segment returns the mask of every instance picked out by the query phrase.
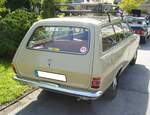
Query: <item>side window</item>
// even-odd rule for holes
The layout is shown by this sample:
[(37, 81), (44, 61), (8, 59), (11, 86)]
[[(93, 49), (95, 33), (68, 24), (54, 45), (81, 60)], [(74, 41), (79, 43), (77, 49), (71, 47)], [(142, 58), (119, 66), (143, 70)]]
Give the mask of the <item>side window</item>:
[(124, 38), (124, 32), (121, 24), (120, 23), (115, 25), (114, 24), (115, 34), (115, 35), (117, 43), (118, 43), (124, 40), (125, 36)]
[(126, 23), (121, 23), (122, 26), (124, 31), (125, 38), (130, 37), (128, 36), (132, 35), (132, 33), (130, 29), (128, 24)]
[(114, 30), (112, 25), (104, 27), (103, 27), (101, 31), (102, 33), (102, 45), (103, 51), (109, 50), (111, 48), (116, 44), (116, 42)]

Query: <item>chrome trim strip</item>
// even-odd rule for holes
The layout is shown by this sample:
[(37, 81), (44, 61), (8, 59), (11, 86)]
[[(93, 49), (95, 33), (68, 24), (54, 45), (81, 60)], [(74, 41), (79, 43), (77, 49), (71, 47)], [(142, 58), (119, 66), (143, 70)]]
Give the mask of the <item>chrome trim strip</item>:
[(15, 80), (23, 82), (31, 85), (35, 87), (45, 88), (46, 89), (51, 90), (55, 92), (57, 92), (57, 91), (61, 93), (62, 93), (66, 94), (65, 93), (79, 97), (83, 97), (91, 99), (96, 99), (102, 95), (103, 93), (102, 91), (98, 91), (94, 92), (84, 91), (79, 89), (64, 87), (60, 87), (57, 85), (50, 85), (49, 83), (43, 82), (37, 83), (39, 82), (29, 80), (22, 78), (20, 78), (16, 76), (14, 78)]

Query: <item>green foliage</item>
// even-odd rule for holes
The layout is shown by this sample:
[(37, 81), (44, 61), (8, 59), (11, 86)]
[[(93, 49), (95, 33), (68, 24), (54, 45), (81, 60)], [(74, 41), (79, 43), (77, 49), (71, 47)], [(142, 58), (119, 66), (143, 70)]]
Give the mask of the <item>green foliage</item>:
[(9, 12), (9, 10), (4, 7), (2, 8), (0, 8), (0, 17), (5, 17)]
[(0, 8), (3, 7), (6, 1), (7, 0), (0, 0)]
[(54, 13), (55, 9), (56, 9), (54, 5), (55, 3), (66, 2), (71, 2), (71, 0), (43, 0), (42, 5), (42, 9), (41, 14), (42, 18), (49, 18), (54, 17)]
[(54, 12), (55, 8), (54, 4), (54, 0), (43, 0), (42, 7), (42, 13), (41, 11), (42, 18), (47, 18), (54, 17)]
[(136, 9), (140, 7), (139, 6), (143, 3), (144, 3), (145, 0), (121, 0), (123, 1), (119, 3), (119, 7), (125, 11), (129, 13), (131, 13), (132, 9)]
[(145, 0), (146, 3), (150, 3), (150, 0)]
[(30, 5), (31, 1), (30, 3), (31, 0), (7, 0), (6, 5), (6, 7), (12, 11), (13, 11), (20, 8), (30, 9)]
[(30, 0), (31, 3), (34, 4), (40, 3), (41, 5), (42, 0)]
[(22, 84), (18, 82), (13, 80), (13, 76), (15, 75), (11, 67), (11, 61), (3, 60), (1, 58), (0, 63), (0, 105), (3, 104), (4, 104), (13, 100), (17, 98), (23, 94), (24, 93), (32, 89), (30, 88), (32, 87), (30, 87), (26, 85), (22, 85)]
[(18, 46), (20, 43), (25, 34), (28, 30), (34, 21), (35, 22), (37, 20), (37, 16), (33, 13), (28, 12), (23, 10), (17, 10), (9, 14), (4, 18), (0, 20), (0, 47), (1, 51), (0, 56), (13, 56), (13, 55), (18, 47)]
[(5, 6), (6, 0), (0, 0), (0, 17), (4, 17), (5, 15), (9, 13), (9, 10), (5, 8)]
[(32, 7), (30, 8), (34, 11), (36, 7), (40, 9), (42, 4), (42, 0), (30, 0)]

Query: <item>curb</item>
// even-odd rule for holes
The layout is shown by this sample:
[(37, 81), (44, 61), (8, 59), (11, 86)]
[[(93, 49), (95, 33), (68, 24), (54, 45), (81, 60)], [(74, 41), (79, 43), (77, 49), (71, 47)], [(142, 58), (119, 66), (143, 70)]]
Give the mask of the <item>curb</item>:
[(37, 88), (33, 88), (33, 89), (23, 94), (23, 95), (12, 101), (3, 105), (0, 105), (0, 111), (1, 111), (7, 108), (16, 103), (22, 99), (30, 94), (35, 91), (39, 89)]

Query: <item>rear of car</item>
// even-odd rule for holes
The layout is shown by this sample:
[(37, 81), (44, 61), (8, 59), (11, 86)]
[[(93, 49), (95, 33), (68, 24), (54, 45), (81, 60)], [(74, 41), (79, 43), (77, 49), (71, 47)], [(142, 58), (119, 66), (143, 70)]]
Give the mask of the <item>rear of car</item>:
[(26, 35), (21, 44), (13, 60), (13, 67), (16, 72), (16, 76), (15, 79), (29, 84), (56, 92), (72, 95), (90, 98), (95, 98), (101, 95), (103, 93), (100, 91), (95, 91), (91, 90), (91, 82), (92, 82), (94, 88), (95, 83), (100, 80), (95, 80), (91, 81), (92, 75), (93, 53), (94, 43), (94, 35), (95, 31), (94, 24), (87, 22), (78, 21), (75, 19), (72, 20), (63, 18), (61, 19), (49, 19), (42, 21), (38, 22), (32, 26)]
[(140, 43), (144, 44), (145, 42), (146, 44), (146, 40), (149, 36), (148, 26), (145, 18), (144, 17), (142, 18), (137, 18), (133, 17), (135, 18), (128, 19), (128, 21), (133, 33), (140, 35)]

